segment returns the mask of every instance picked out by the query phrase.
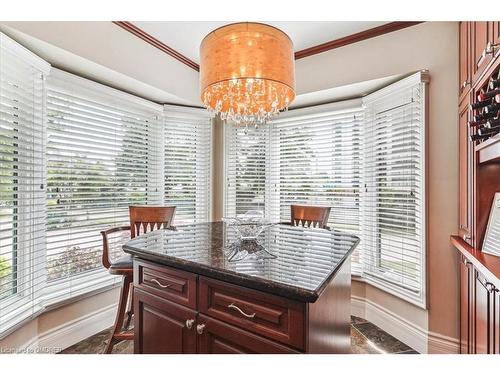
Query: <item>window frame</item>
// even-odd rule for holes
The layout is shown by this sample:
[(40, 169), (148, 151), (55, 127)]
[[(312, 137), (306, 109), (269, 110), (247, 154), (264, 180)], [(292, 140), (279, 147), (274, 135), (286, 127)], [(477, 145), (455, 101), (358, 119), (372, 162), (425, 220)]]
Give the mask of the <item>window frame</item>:
[[(379, 90), (363, 98), (363, 104), (366, 106), (396, 92), (422, 84), (421, 98), (419, 110), (421, 114), (420, 135), (419, 144), (421, 145), (419, 156), (422, 171), (420, 189), (421, 197), (418, 207), (421, 213), (421, 232), (419, 236), (421, 273), (419, 289), (419, 295), (410, 292), (408, 288), (401, 286), (396, 282), (392, 282), (381, 277), (377, 277), (375, 273), (363, 271), (361, 279), (365, 282), (410, 303), (426, 310), (428, 306), (428, 281), (427, 283), (428, 266), (427, 262), (428, 256), (428, 237), (427, 239), (428, 225), (427, 211), (428, 203), (428, 196), (427, 192), (428, 188), (427, 153), (428, 115), (428, 85), (430, 78), (427, 71), (420, 71), (409, 76)], [(361, 214), (366, 218), (366, 211)], [(382, 251), (377, 248), (376, 252)], [(366, 208), (364, 204), (362, 210)]]
[[(148, 154), (151, 152), (160, 162), (156, 163), (152, 168), (148, 167), (147, 172), (148, 186), (150, 181), (157, 181), (161, 178), (158, 174), (163, 164), (161, 157), (161, 148), (158, 143), (161, 138), (156, 135), (162, 131), (164, 111), (163, 106), (84, 78), (53, 68), (52, 73), (50, 78), (60, 80), (63, 85), (73, 85), (82, 90), (96, 90), (95, 97), (101, 97), (108, 102), (112, 97), (125, 102), (129, 102), (133, 105), (138, 105), (158, 112), (158, 129), (150, 128), (149, 132), (154, 133), (153, 139), (155, 143), (152, 147), (148, 147)], [(80, 296), (99, 289), (106, 289), (112, 286), (118, 286), (121, 278), (110, 274), (103, 266), (51, 281), (47, 280), (41, 302), (45, 307), (63, 302), (65, 300)], [(162, 204), (158, 199), (162, 197), (158, 191), (153, 192), (147, 189), (146, 194), (147, 204)], [(46, 230), (45, 241), (47, 241), (48, 235)], [(47, 204), (47, 192), (45, 198), (45, 204)], [(45, 124), (48, 126), (48, 119)], [(71, 289), (76, 289), (75, 293)], [(52, 85), (49, 81), (48, 86)], [(47, 168), (47, 159), (45, 165)], [(152, 188), (158, 189), (158, 186)]]

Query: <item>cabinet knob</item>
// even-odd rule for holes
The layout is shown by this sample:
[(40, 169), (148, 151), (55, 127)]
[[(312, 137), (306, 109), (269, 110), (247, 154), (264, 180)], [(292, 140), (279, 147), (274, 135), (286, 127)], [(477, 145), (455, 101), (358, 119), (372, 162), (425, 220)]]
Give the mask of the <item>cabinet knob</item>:
[(195, 321), (194, 319), (188, 319), (187, 321), (186, 319), (185, 325), (187, 329), (192, 329), (193, 325)]
[(466, 241), (471, 239), (471, 235), (467, 234), (464, 234), (463, 236), (463, 240)]
[(461, 87), (462, 89), (466, 87), (470, 82), (467, 80), (466, 80), (462, 83)]
[(203, 332), (205, 328), (205, 324), (198, 324), (196, 328), (196, 330), (199, 335), (203, 334)]

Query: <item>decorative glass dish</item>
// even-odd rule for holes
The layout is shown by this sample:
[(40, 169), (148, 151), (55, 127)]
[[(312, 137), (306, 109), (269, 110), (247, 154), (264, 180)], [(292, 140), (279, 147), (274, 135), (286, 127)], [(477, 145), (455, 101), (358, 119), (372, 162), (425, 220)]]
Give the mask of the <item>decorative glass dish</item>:
[(223, 220), (226, 224), (226, 225), (235, 229), (237, 235), (240, 240), (256, 240), (263, 230), (268, 227), (274, 225), (269, 221), (261, 217), (253, 216), (241, 216), (243, 217), (227, 218), (223, 218)]

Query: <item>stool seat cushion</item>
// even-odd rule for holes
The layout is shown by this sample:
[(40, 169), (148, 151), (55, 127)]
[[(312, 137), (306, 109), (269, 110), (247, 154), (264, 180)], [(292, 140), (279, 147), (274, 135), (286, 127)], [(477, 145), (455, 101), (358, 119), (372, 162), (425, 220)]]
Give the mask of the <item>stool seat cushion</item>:
[(132, 257), (129, 253), (111, 262), (110, 271), (110, 272), (117, 271), (123, 271), (127, 272), (127, 271), (131, 272), (133, 268), (133, 262)]

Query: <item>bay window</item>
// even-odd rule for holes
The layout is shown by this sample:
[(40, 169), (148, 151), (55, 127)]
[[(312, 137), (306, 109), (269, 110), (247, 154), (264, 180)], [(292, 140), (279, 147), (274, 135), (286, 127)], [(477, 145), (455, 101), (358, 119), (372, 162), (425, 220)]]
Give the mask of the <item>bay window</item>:
[(257, 209), (272, 221), (290, 222), (290, 204), (301, 204), (332, 207), (328, 224), (332, 228), (349, 232), (361, 237), (361, 242), (352, 257), (352, 273), (385, 290), (420, 306), (425, 307), (425, 125), (425, 74), (417, 73), (367, 96), (361, 100), (354, 100), (289, 111), (282, 114), (270, 124), (256, 128), (245, 128), (231, 123), (226, 131), (226, 158), (225, 215), (233, 216)]

